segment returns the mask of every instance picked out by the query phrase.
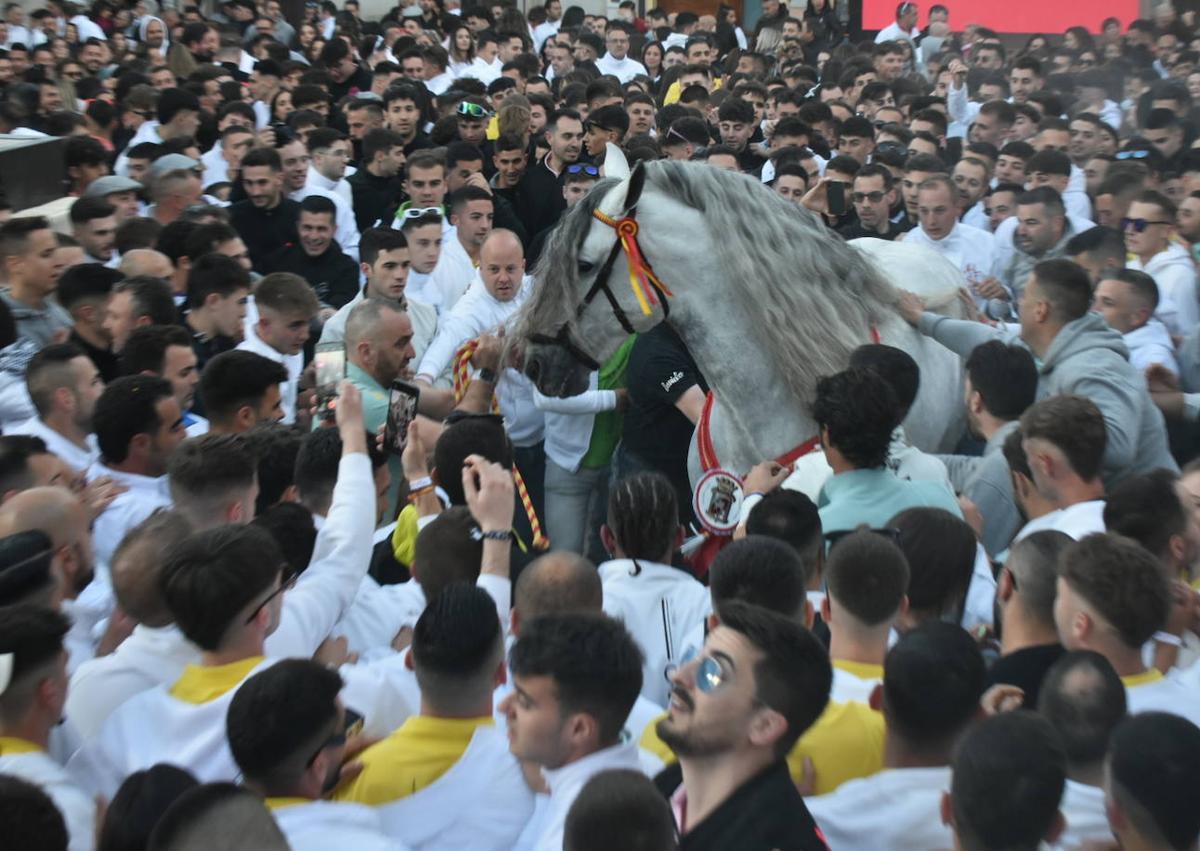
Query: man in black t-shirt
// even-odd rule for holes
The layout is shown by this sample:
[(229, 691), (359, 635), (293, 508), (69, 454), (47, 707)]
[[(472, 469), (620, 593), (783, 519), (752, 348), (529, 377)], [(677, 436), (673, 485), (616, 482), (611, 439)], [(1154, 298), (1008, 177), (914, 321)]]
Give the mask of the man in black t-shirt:
[(654, 470), (666, 475), (676, 489), (681, 523), (692, 523), (692, 492), (687, 469), (687, 460), (691, 438), (701, 413), (708, 388), (695, 362), (675, 330), (668, 323), (663, 323), (637, 338), (630, 353), (627, 374), (630, 406), (624, 417), (621, 443), (616, 454), (614, 468), (617, 478), (643, 470)]

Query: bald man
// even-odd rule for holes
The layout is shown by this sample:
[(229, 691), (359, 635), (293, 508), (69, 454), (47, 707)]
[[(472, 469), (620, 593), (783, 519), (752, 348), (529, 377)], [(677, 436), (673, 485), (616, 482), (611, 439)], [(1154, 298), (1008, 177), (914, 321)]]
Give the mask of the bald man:
[[(452, 367), (453, 354), (466, 342), (490, 334), (500, 333), (515, 320), (515, 316), (532, 290), (532, 279), (525, 274), (524, 252), (520, 240), (511, 230), (495, 229), (490, 232), (481, 246), (478, 275), (461, 299), (439, 319), (439, 331), (416, 369), (416, 381), (423, 387), (431, 387), (436, 379)], [(544, 444), (545, 414), (534, 405), (534, 388), (525, 376), (510, 368), (499, 370), (473, 362), (476, 369), (471, 381), (494, 386), (496, 397), (515, 451), (515, 460), (539, 518), (543, 516), (545, 461)]]
[[(518, 638), (521, 625), (542, 616), (557, 614), (601, 614), (603, 598), (602, 584), (595, 566), (585, 557), (569, 551), (554, 551), (534, 559), (521, 572), (515, 586), (509, 631), (512, 640)], [(663, 708), (639, 695), (626, 721), (625, 730), (636, 739), (652, 720), (662, 715)], [(512, 678), (509, 674), (505, 683), (494, 690), (493, 705), (498, 708), (512, 689)], [(497, 708), (495, 715), (498, 725), (504, 727), (508, 720)], [(657, 757), (643, 751), (643, 763), (652, 766)]]
[[(40, 531), (50, 539), (52, 550), (51, 570), (58, 586), (49, 603), (72, 618), (72, 627), (66, 638), (68, 654), (68, 673), (73, 673), (81, 664), (95, 655), (97, 647), (91, 636), (93, 627), (104, 614), (85, 609), (76, 601), (94, 577), (94, 566), (91, 533), (91, 517), (86, 507), (74, 493), (62, 487), (36, 487), (18, 493), (0, 505), (0, 538), (33, 530)], [(114, 624), (101, 641), (104, 651), (112, 650), (124, 634), (119, 624)]]
[(127, 277), (142, 276), (148, 276), (170, 281), (176, 272), (170, 260), (165, 254), (153, 249), (134, 249), (122, 255), (118, 269)]

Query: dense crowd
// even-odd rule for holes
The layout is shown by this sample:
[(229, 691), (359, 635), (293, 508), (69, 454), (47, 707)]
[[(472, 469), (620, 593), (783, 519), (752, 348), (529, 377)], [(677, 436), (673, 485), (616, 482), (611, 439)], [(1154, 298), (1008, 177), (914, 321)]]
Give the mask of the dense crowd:
[[(47, 1), (34, 10), (8, 2), (0, 22), (0, 135), (60, 146), (62, 196), (30, 210), (0, 203), (0, 840), (10, 849), (477, 849), (554, 851), (708, 849), (1196, 849), (1200, 831), (1200, 21), (1195, 2), (1157, 2), (1152, 17), (1016, 38), (958, 18), (953, 6), (900, 3), (886, 29), (866, 34), (835, 0), (766, 1), (752, 28), (724, 5), (716, 16), (619, 5), (612, 18), (553, 0), (532, 8), (427, 0), (366, 16), (357, 0), (283, 8), (279, 0), (159, 7), (154, 0)], [(911, 445), (925, 356), (878, 342), (861, 346), (803, 402), (820, 434), (813, 452), (737, 471), (729, 529), (717, 528), (694, 495), (688, 452), (709, 414), (709, 385), (677, 326), (649, 320), (591, 370), (583, 393), (547, 396), (522, 370), (521, 308), (564, 282), (551, 275), (563, 218), (589, 216), (613, 177), (663, 158), (742, 174), (719, 179), (835, 248), (842, 240), (900, 240), (957, 281), (959, 300), (928, 305), (893, 275), (895, 311), (962, 375), (942, 403), (966, 425), (945, 447)], [(662, 262), (655, 318), (690, 284)], [(752, 360), (769, 334), (736, 354)]]

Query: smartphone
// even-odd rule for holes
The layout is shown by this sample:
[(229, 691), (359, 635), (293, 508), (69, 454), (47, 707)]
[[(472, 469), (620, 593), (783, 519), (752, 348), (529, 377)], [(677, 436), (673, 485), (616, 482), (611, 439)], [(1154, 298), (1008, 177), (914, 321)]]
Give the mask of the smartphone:
[(315, 369), (315, 385), (317, 400), (317, 415), (319, 419), (327, 419), (333, 416), (332, 401), (337, 398), (339, 382), (346, 376), (346, 355), (344, 343), (326, 343), (317, 345), (314, 357)]
[(845, 183), (838, 181), (832, 181), (826, 185), (827, 199), (827, 203), (828, 209), (831, 215), (840, 216), (846, 212), (845, 189)]
[(344, 709), (344, 736), (349, 739), (361, 732), (364, 724), (364, 720), (363, 715), (348, 707)]
[(389, 389), (388, 410), (385, 433), (385, 446), (389, 452), (398, 455), (402, 454), (407, 444), (409, 426), (416, 416), (419, 393), (419, 388), (400, 380), (395, 380)]

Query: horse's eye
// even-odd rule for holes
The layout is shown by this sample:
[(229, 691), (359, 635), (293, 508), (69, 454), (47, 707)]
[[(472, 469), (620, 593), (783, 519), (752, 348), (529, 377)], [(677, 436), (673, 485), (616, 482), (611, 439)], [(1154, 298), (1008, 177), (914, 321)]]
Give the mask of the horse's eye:
[(589, 274), (596, 266), (592, 263), (584, 260), (579, 260), (577, 264), (578, 270), (581, 274)]

